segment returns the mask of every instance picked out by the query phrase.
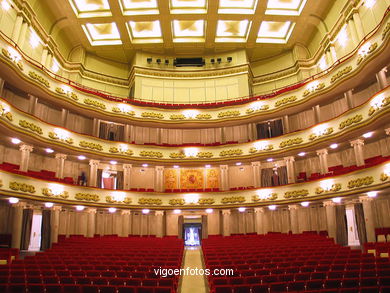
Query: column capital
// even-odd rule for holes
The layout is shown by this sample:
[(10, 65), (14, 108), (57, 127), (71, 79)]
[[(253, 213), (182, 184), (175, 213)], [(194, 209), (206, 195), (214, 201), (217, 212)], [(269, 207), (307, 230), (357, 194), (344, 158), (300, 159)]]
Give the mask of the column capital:
[(264, 208), (260, 207), (258, 208), (254, 208), (254, 212), (257, 214), (258, 213), (264, 213)]
[(155, 166), (155, 170), (158, 171), (163, 171), (164, 170), (164, 166)]
[(385, 131), (386, 135), (390, 135), (390, 128), (386, 128)]
[(122, 165), (123, 169), (131, 169), (132, 168), (132, 164), (124, 164)]
[(289, 157), (284, 157), (284, 160), (287, 162), (294, 162), (295, 160), (294, 156), (287, 156)]
[(300, 207), (297, 205), (288, 205), (288, 209), (291, 210), (296, 210)]
[(129, 210), (122, 210), (121, 213), (121, 215), (130, 215), (131, 213), (131, 211)]
[(52, 207), (52, 210), (55, 211), (61, 211), (62, 210), (62, 206), (56, 206), (56, 205)]
[(353, 147), (358, 146), (363, 146), (364, 144), (364, 140), (362, 139), (358, 139), (350, 141), (350, 145)]
[(372, 197), (364, 196), (360, 196), (359, 198), (359, 202), (363, 203), (364, 202), (372, 202), (374, 199)]
[(24, 209), (27, 208), (27, 203), (22, 201), (17, 202), (19, 203), (13, 204), (11, 205), (14, 207), (16, 207)]
[(95, 160), (91, 159), (90, 161), (89, 159), (89, 165), (92, 166), (96, 166), (97, 167), (99, 165), (100, 161), (99, 160)]
[(324, 201), (323, 203), (324, 207), (329, 206), (335, 206), (335, 203), (331, 200), (327, 201)]
[(326, 149), (319, 149), (321, 150), (317, 150), (316, 153), (318, 156), (325, 155), (329, 154), (328, 153), (328, 150)]
[(230, 215), (231, 214), (231, 210), (229, 209), (224, 209), (223, 211), (222, 209), (222, 214), (225, 215)]
[(30, 98), (37, 98), (37, 97), (29, 93), (26, 95)]
[(88, 214), (96, 214), (97, 210), (96, 208), (89, 208), (86, 210)]
[(164, 211), (155, 211), (155, 215), (158, 216), (163, 216), (164, 215)]
[(220, 169), (223, 170), (228, 170), (228, 165), (220, 165)]
[(254, 161), (256, 162), (251, 162), (251, 165), (254, 167), (260, 167), (261, 165), (262, 164), (258, 161)]
[(33, 150), (33, 146), (25, 144), (21, 144), (23, 145), (20, 145), (19, 150), (22, 151), (32, 152)]
[(60, 159), (66, 160), (67, 159), (67, 155), (65, 154), (64, 154), (59, 153), (55, 154), (55, 159), (59, 159), (62, 160)]

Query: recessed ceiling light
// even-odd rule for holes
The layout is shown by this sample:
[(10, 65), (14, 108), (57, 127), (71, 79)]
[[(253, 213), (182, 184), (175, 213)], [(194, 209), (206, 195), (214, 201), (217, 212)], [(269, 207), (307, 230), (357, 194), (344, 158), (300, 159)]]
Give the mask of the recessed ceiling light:
[(210, 208), (205, 210), (207, 212), (205, 213), (211, 214), (209, 213), (213, 213), (213, 209)]
[(243, 164), (241, 162), (237, 162), (236, 165), (237, 166), (241, 166)]
[(77, 158), (80, 160), (84, 160), (87, 158), (83, 155), (79, 155)]
[(211, 168), (211, 165), (207, 164), (209, 165), (205, 165), (205, 168)]
[(11, 141), (13, 144), (17, 144), (21, 143), (21, 140), (17, 138), (12, 138)]
[(310, 206), (309, 205), (309, 202), (305, 201), (307, 202), (301, 202), (301, 206), (306, 207)]
[(45, 149), (46, 153), (53, 153), (54, 151), (54, 150), (50, 148), (47, 148)]
[(180, 214), (181, 212), (181, 210), (180, 209), (177, 209), (173, 210), (173, 213), (176, 214)]
[(12, 197), (10, 198), (9, 199), (9, 203), (14, 204), (18, 203), (19, 201), (19, 199), (17, 198)]
[(142, 212), (144, 214), (149, 214), (150, 212), (150, 210), (148, 209), (143, 209)]
[(239, 207), (238, 210), (240, 212), (245, 212), (246, 208), (244, 207)]
[(298, 156), (302, 157), (306, 155), (306, 153), (305, 152), (301, 152), (297, 154), (299, 155)]
[(174, 165), (174, 166), (172, 167), (176, 169), (180, 167), (178, 165)]
[(337, 198), (333, 198), (332, 201), (335, 203), (340, 203), (342, 199), (339, 197), (335, 197)]
[(117, 209), (113, 207), (111, 207), (108, 209), (109, 213), (115, 213)]
[(8, 11), (11, 7), (7, 0), (3, 0), (1, 3), (2, 8), (6, 11)]
[(371, 192), (367, 192), (367, 196), (372, 198), (377, 196), (377, 193), (379, 192), (375, 191), (369, 191)]
[(46, 208), (50, 208), (54, 206), (54, 203), (50, 202), (47, 202), (44, 204)]
[(272, 162), (273, 160), (273, 158), (269, 158), (268, 157), (267, 162)]
[(373, 133), (374, 132), (368, 132), (362, 135), (364, 138), (368, 138), (372, 137)]
[(338, 146), (338, 144), (336, 143), (334, 143), (330, 145), (331, 150), (332, 149), (336, 149)]
[(110, 162), (111, 165), (116, 165), (117, 163), (118, 162), (113, 160), (111, 161)]
[(142, 167), (146, 167), (144, 168), (148, 167), (148, 164), (144, 163), (146, 164), (142, 164)]
[(77, 212), (78, 211), (82, 211), (86, 208), (84, 206), (78, 205), (76, 207)]
[(270, 205), (267, 207), (271, 210), (276, 210), (276, 205)]

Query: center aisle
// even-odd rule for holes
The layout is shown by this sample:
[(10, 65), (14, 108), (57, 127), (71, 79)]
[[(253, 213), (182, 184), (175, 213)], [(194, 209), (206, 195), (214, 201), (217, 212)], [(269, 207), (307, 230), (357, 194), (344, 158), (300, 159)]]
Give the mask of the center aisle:
[[(185, 275), (181, 276), (181, 283), (179, 292), (184, 293), (191, 293), (195, 292), (200, 293), (205, 293), (210, 292), (206, 286), (207, 282), (204, 275), (197, 275)], [(185, 269), (188, 267), (191, 269), (205, 269), (202, 260), (202, 250), (200, 246), (196, 247), (188, 247), (185, 249), (184, 264), (182, 268)]]

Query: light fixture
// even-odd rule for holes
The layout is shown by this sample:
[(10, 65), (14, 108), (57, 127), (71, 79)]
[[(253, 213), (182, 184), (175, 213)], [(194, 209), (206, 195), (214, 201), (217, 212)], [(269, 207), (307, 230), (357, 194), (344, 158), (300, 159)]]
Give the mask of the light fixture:
[(364, 5), (366, 7), (370, 9), (371, 8), (375, 5), (376, 1), (377, 0), (365, 0)]
[(156, 58), (156, 63), (159, 64), (161, 64), (161, 59), (159, 57), (157, 60)]
[(336, 143), (334, 143), (330, 145), (331, 150), (332, 149), (336, 149), (338, 146), (338, 144)]
[(243, 164), (241, 162), (237, 162), (236, 165), (237, 166), (241, 166)]
[(144, 168), (148, 167), (148, 164), (144, 163), (146, 164), (142, 164), (142, 167), (146, 167)]
[(347, 43), (348, 39), (348, 36), (346, 26), (344, 26), (340, 31), (338, 35), (337, 36), (337, 40), (339, 44), (343, 47), (345, 47)]
[(267, 162), (272, 162), (273, 160), (273, 158), (269, 158), (268, 157)]
[(215, 63), (215, 59), (213, 57), (211, 60), (210, 58), (210, 63), (213, 64)]
[(12, 197), (10, 198), (9, 199), (9, 203), (14, 204), (18, 203), (19, 201), (19, 199), (17, 198)]
[(373, 133), (374, 132), (368, 132), (362, 135), (364, 138), (368, 138), (372, 137)]
[(199, 200), (199, 194), (193, 193), (189, 193), (191, 194), (186, 194), (184, 195), (185, 203), (190, 204), (197, 204)]
[(219, 65), (222, 61), (222, 59), (221, 58), (217, 58), (217, 62)]
[(335, 203), (340, 203), (342, 199), (339, 197), (335, 197), (337, 198), (333, 198), (332, 201)]
[(207, 211), (205, 212), (209, 214), (213, 213), (213, 209), (209, 208), (204, 211)]
[(12, 138), (11, 141), (13, 144), (17, 144), (21, 143), (21, 140), (17, 138)]
[(298, 156), (302, 157), (306, 155), (306, 153), (305, 152), (301, 152), (297, 154), (299, 155)]
[(51, 202), (47, 202), (44, 204), (46, 208), (52, 208), (54, 205), (55, 204)]
[(205, 168), (211, 168), (211, 165), (207, 164), (206, 166), (205, 164)]
[(84, 206), (78, 205), (76, 207), (77, 212), (78, 211), (82, 211), (86, 208)]
[(239, 207), (238, 210), (240, 212), (245, 212), (246, 208), (244, 207)]
[(367, 196), (372, 198), (376, 197), (378, 192), (376, 191), (369, 191), (371, 192), (367, 192)]
[(169, 65), (169, 60), (167, 59), (165, 59), (165, 65)]
[(173, 210), (173, 213), (176, 214), (180, 214), (181, 212), (181, 210), (180, 209), (177, 209)]
[(53, 63), (51, 68), (54, 73), (55, 71), (55, 73), (59, 71), (60, 68), (59, 65), (58, 61), (55, 59), (53, 59)]
[(112, 165), (116, 165), (117, 163), (117, 161), (111, 160), (110, 163)]
[(54, 151), (54, 150), (50, 148), (47, 148), (45, 149), (46, 153), (53, 153)]
[(192, 147), (187, 147), (189, 148), (185, 148), (184, 151), (186, 157), (196, 157), (198, 153), (198, 148)]
[(309, 205), (309, 202), (305, 201), (306, 202), (301, 202), (301, 206), (306, 207), (310, 206)]
[(40, 38), (39, 37), (36, 32), (32, 29), (31, 28), (30, 35), (30, 44), (32, 48), (36, 48), (41, 42)]
[(80, 160), (84, 160), (87, 158), (83, 155), (79, 155), (77, 158)]
[(113, 207), (109, 207), (111, 208), (108, 208), (109, 213), (115, 213), (117, 209)]
[(3, 0), (1, 3), (1, 5), (3, 9), (3, 10), (8, 11), (11, 7), (7, 0)]
[(150, 210), (148, 209), (143, 209), (142, 212), (144, 214), (149, 214), (150, 212)]
[(152, 58), (147, 58), (147, 63), (150, 64), (152, 63)]
[(276, 205), (270, 205), (268, 206), (269, 210), (276, 210)]
[(227, 57), (227, 62), (230, 62), (228, 63), (232, 62), (232, 57)]
[(178, 169), (180, 167), (178, 165), (174, 165), (173, 168)]

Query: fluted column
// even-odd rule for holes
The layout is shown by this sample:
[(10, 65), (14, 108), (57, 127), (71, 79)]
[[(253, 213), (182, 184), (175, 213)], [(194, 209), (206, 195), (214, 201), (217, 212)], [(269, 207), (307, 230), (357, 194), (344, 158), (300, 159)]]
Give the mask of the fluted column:
[(221, 127), (221, 143), (226, 143), (226, 127)]
[(20, 249), (21, 241), (22, 226), (23, 216), (23, 211), (26, 206), (26, 202), (20, 202), (19, 203), (12, 205), (13, 209), (12, 230), (12, 240), (11, 247)]
[(359, 197), (359, 199), (363, 206), (363, 210), (365, 222), (366, 234), (367, 238), (367, 242), (376, 242), (375, 229), (374, 216), (373, 212), (372, 205), (373, 198), (371, 198), (367, 196), (361, 196), (363, 197)]
[(296, 179), (295, 174), (295, 168), (294, 164), (295, 160), (293, 156), (288, 156), (290, 157), (284, 157), (285, 163), (286, 161), (286, 166), (288, 179), (288, 183), (295, 183)]
[(283, 118), (283, 123), (284, 133), (289, 133), (290, 131), (290, 126), (289, 119), (288, 115), (284, 115)]
[(320, 107), (319, 105), (315, 105), (314, 107), (313, 105), (314, 120), (315, 124), (321, 123), (320, 122)]
[(298, 215), (298, 205), (290, 205), (288, 206), (290, 218), (290, 227), (293, 234), (295, 234), (299, 233)]
[(164, 236), (164, 221), (163, 219), (164, 215), (164, 211), (155, 211), (156, 229), (156, 237), (160, 237), (160, 238)]
[(88, 208), (87, 213), (87, 237), (93, 237), (95, 233), (96, 229), (96, 212), (97, 212), (96, 208)]
[(320, 170), (321, 174), (325, 174), (328, 173), (328, 161), (327, 159), (328, 153), (327, 149), (321, 149), (316, 152), (319, 157), (320, 165)]
[(29, 171), (28, 170), (30, 153), (33, 151), (33, 146), (24, 144), (22, 144), (19, 149), (21, 152), (21, 157), (20, 166), (19, 170), (25, 172)]
[(69, 113), (69, 110), (63, 108), (61, 112), (61, 126), (66, 127)]
[(260, 207), (261, 208), (255, 208), (254, 211), (254, 215), (255, 219), (254, 220), (255, 232), (258, 234), (263, 234), (265, 233), (264, 228), (264, 208)]
[(124, 141), (126, 142), (130, 142), (130, 125), (128, 124), (127, 123), (124, 127)]
[(27, 30), (29, 26), (30, 25), (26, 22), (23, 22), (21, 27), (20, 32), (17, 43), (20, 48), (23, 48), (26, 37)]
[(122, 237), (129, 237), (127, 236), (131, 234), (131, 225), (130, 221), (131, 217), (131, 211), (129, 210), (123, 210), (121, 211), (122, 221)]
[(387, 79), (386, 74), (387, 68), (383, 68), (377, 73), (376, 74), (376, 78), (380, 89), (383, 89), (387, 87), (388, 83), (387, 84)]
[(19, 38), (23, 22), (23, 17), (20, 13), (19, 16), (18, 14), (14, 23), (13, 31), (12, 32), (12, 39), (16, 44)]
[(100, 161), (98, 160), (90, 160), (89, 163), (90, 167), (89, 182), (89, 186), (93, 187), (97, 187), (97, 172)]
[(0, 78), (0, 96), (3, 97), (3, 91), (5, 82), (4, 79)]
[(256, 189), (257, 188), (261, 187), (261, 177), (260, 179), (261, 173), (261, 163), (258, 161), (254, 162), (251, 162), (252, 167), (253, 171), (253, 185)]
[(29, 100), (28, 113), (33, 114), (31, 115), (35, 115), (35, 112), (36, 106), (38, 102), (38, 98), (30, 94), (28, 94)]
[(364, 155), (363, 151), (364, 141), (363, 139), (357, 139), (350, 142), (350, 143), (354, 150), (355, 159), (357, 167), (358, 166), (362, 166), (365, 164), (364, 159)]
[(155, 169), (155, 191), (159, 192), (163, 192), (164, 190), (164, 167), (162, 166), (156, 166)]
[(357, 10), (355, 10), (355, 11), (352, 16), (353, 16), (354, 23), (356, 30), (357, 36), (359, 40), (363, 40), (364, 36), (365, 36), (361, 19), (359, 14)]
[(62, 179), (64, 176), (64, 171), (65, 161), (67, 157), (67, 155), (59, 153), (58, 152), (55, 156), (56, 164), (56, 177)]
[(229, 190), (229, 184), (228, 169), (228, 165), (220, 165), (220, 169), (221, 183), (221, 189), (222, 191), (226, 191)]
[(60, 206), (53, 206), (52, 210), (51, 211), (51, 243), (57, 243), (58, 241), (59, 228), (60, 214), (62, 207)]
[(350, 109), (352, 109), (354, 106), (353, 95), (352, 90), (348, 90), (348, 91), (344, 93), (344, 95), (347, 101), (348, 107)]
[(327, 227), (328, 235), (336, 241), (336, 228), (337, 230), (336, 221), (336, 209), (335, 204), (331, 201), (326, 201), (322, 204), (324, 204), (326, 213)]
[(157, 128), (157, 136), (156, 143), (158, 144), (162, 144), (162, 128)]
[(93, 118), (93, 124), (92, 135), (96, 137), (99, 137), (99, 122), (100, 120), (96, 118)]
[(354, 48), (360, 42), (359, 38), (358, 38), (355, 26), (353, 19), (354, 18), (350, 18), (348, 22), (347, 23), (347, 28), (352, 39), (352, 41), (354, 45)]
[(124, 184), (124, 189), (126, 190), (130, 190), (131, 186), (131, 178), (132, 164), (123, 164), (123, 168)]
[(230, 236), (230, 217), (231, 211), (228, 209), (224, 209), (226, 210), (222, 210), (222, 224), (223, 222), (222, 229), (222, 235), (225, 236)]

